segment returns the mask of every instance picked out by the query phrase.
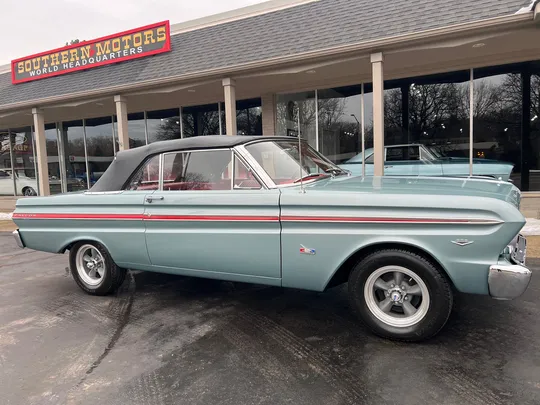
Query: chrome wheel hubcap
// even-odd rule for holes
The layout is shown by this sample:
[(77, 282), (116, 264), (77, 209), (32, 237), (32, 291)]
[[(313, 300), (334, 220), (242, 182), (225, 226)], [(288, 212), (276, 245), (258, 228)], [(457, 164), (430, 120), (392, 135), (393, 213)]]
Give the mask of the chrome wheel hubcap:
[(374, 271), (369, 277), (366, 282), (364, 290), (364, 296), (368, 307), (372, 314), (382, 322), (390, 326), (403, 328), (413, 326), (422, 320), (426, 315), (429, 309), (430, 303), (430, 297), (428, 289), (423, 280), (415, 273), (411, 270), (400, 266), (385, 266)]
[(98, 286), (103, 280), (106, 268), (104, 259), (101, 253), (92, 245), (83, 245), (78, 251), (76, 255), (76, 263), (77, 271), (81, 279), (87, 284), (91, 286)]

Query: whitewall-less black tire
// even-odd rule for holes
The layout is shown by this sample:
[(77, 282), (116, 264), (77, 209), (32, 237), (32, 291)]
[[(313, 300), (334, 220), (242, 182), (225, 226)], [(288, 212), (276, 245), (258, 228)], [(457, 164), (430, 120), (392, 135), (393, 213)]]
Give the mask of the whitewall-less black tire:
[(89, 294), (102, 296), (110, 294), (114, 292), (121, 286), (125, 279), (126, 274), (126, 270), (117, 266), (112, 259), (106, 248), (97, 242), (79, 242), (72, 247), (69, 252), (69, 260), (71, 273), (76, 282), (82, 290)]
[(451, 313), (453, 302), (453, 295), (450, 284), (446, 276), (435, 264), (423, 257), (410, 251), (398, 249), (385, 249), (373, 253), (361, 260), (354, 268), (349, 277), (349, 298), (352, 309), (368, 328), (378, 335), (387, 338), (409, 342), (426, 340), (434, 336), (444, 327)]

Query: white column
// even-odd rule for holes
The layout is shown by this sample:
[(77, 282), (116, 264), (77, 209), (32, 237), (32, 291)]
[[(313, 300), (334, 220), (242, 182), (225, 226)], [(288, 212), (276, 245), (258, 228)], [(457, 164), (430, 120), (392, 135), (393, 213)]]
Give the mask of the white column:
[(262, 135), (267, 136), (272, 136), (276, 135), (276, 98), (275, 94), (271, 93), (272, 94), (266, 94), (261, 96), (262, 106)]
[(37, 164), (39, 183), (39, 192), (41, 196), (46, 196), (50, 195), (49, 176), (47, 155), (46, 148), (45, 128), (43, 111), (37, 108), (33, 108), (32, 111), (34, 122), (34, 128), (36, 151)]
[(383, 63), (383, 53), (375, 53), (371, 55), (373, 91), (373, 121), (374, 165), (374, 176), (380, 176), (384, 175), (384, 99), (384, 86)]
[(225, 104), (226, 128), (227, 135), (237, 135), (236, 107), (236, 84), (235, 79), (227, 78), (223, 80)]
[(116, 106), (117, 119), (118, 131), (118, 135), (119, 149), (120, 151), (129, 149), (128, 122), (127, 109), (126, 98), (120, 95), (116, 95), (114, 99)]

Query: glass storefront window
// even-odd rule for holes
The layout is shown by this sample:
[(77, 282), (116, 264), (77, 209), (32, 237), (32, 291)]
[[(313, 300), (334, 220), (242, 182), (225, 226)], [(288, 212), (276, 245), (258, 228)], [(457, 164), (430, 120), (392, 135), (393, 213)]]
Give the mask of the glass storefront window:
[[(182, 110), (183, 138), (187, 137), (211, 135), (220, 135), (220, 117), (218, 103), (198, 106), (183, 107)], [(223, 122), (223, 131), (225, 126)]]
[(522, 108), (523, 104), (522, 93), (522, 77), (519, 70), (515, 72), (507, 71), (505, 67), (500, 68), (474, 69), (474, 131), (473, 174), (482, 175), (488, 166), (479, 164), (483, 162), (491, 163), (490, 167), (491, 171), (498, 171), (493, 175), (504, 176), (509, 169), (502, 164), (508, 162), (514, 165), (511, 177), (517, 187), (521, 189), (522, 155)]
[(86, 161), (85, 157), (84, 134), (83, 120), (76, 120), (78, 121), (63, 122), (62, 127), (61, 136), (64, 147), (64, 158), (66, 174), (66, 187), (67, 191), (80, 190), (78, 189), (87, 188)]
[[(459, 172), (453, 173), (459, 175), (469, 175), (468, 163), (469, 155), (470, 113), (469, 101), (470, 71), (464, 71), (455, 73), (414, 78), (408, 86), (408, 91), (404, 99), (404, 105), (408, 119), (406, 131), (407, 135), (406, 143), (412, 145), (425, 145), (423, 149), (435, 157), (442, 157), (463, 158), (464, 165), (459, 166)], [(451, 174), (444, 170), (446, 166), (441, 168), (441, 174)], [(439, 174), (438, 170), (432, 174)]]
[(340, 164), (360, 153), (362, 148), (361, 135), (361, 85), (319, 90), (318, 95), (319, 143), (319, 151), (335, 163)]
[(148, 143), (182, 138), (181, 137), (180, 132), (180, 114), (179, 109), (168, 109), (170, 110), (151, 111), (147, 112), (147, 123)]
[(530, 149), (528, 166), (530, 171), (529, 176), (529, 190), (538, 191), (540, 190), (540, 69), (537, 69), (535, 74), (531, 74), (530, 106), (530, 140), (529, 145)]
[(113, 161), (114, 156), (112, 118), (110, 117), (89, 119), (85, 120), (86, 145), (87, 155), (87, 161), (89, 173), (90, 187), (97, 181)]
[(58, 194), (62, 192), (61, 183), (61, 176), (58, 143), (58, 133), (56, 125), (55, 123), (45, 125), (45, 135), (47, 156), (49, 176), (49, 186), (51, 194)]
[(34, 196), (38, 195), (38, 186), (37, 182), (33, 141), (33, 135), (31, 127), (16, 129), (11, 129), (11, 137), (16, 190), (16, 195)]
[(145, 124), (144, 113), (138, 113), (128, 114), (128, 133), (130, 145), (129, 144), (130, 149), (146, 145), (146, 135)]
[(300, 129), (301, 137), (307, 140), (312, 147), (317, 148), (316, 135), (316, 124), (317, 119), (315, 98), (315, 91), (309, 91), (300, 93), (278, 95), (277, 100), (277, 135), (297, 137)]
[[(262, 135), (262, 102), (260, 98), (254, 98), (256, 99), (241, 100), (236, 102), (237, 127), (238, 135)], [(225, 125), (222, 125), (224, 135), (226, 132)]]
[(385, 145), (396, 145), (405, 144), (408, 142), (407, 137), (406, 122), (403, 121), (404, 102), (402, 90), (399, 82), (385, 82), (384, 99), (384, 141)]
[(15, 194), (15, 190), (11, 167), (12, 167), (10, 148), (10, 144), (11, 142), (9, 132), (8, 130), (0, 130), (0, 195), (5, 196), (11, 196)]
[(385, 164), (385, 175), (428, 175), (432, 176), (451, 175), (467, 176), (470, 172), (469, 161), (469, 96), (470, 74), (469, 70), (451, 73), (410, 78), (385, 83), (385, 162), (403, 162), (399, 164)]

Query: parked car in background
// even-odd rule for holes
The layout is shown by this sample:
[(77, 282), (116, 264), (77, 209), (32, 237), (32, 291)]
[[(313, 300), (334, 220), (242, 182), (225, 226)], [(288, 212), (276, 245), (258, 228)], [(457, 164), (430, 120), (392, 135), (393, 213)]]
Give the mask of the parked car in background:
[[(34, 177), (30, 177), (25, 175), (23, 170), (15, 170), (15, 182), (12, 176), (12, 169), (0, 169), (0, 195), (13, 196), (16, 187), (16, 194), (19, 196), (38, 196), (38, 188), (37, 179)], [(68, 179), (68, 191), (78, 191), (86, 188), (84, 181), (77, 179)], [(50, 175), (49, 181), (51, 192), (52, 194), (61, 193), (61, 180)]]
[(16, 186), (17, 195), (32, 196), (37, 196), (37, 192), (38, 188), (36, 179), (25, 176), (24, 174), (17, 171), (15, 171), (15, 182), (12, 177), (12, 169), (0, 169), (0, 195), (14, 195), (15, 184)]
[(348, 282), (350, 307), (370, 329), (381, 336), (408, 341), (424, 340), (438, 333), (448, 320), (453, 304), (453, 289), (466, 293), (488, 295), (496, 299), (512, 299), (520, 296), (529, 284), (531, 273), (526, 266), (526, 240), (519, 233), (526, 221), (519, 210), (521, 193), (512, 183), (490, 179), (423, 177), (353, 177), (302, 141), (288, 137), (206, 136), (154, 143), (119, 153), (112, 164), (89, 191), (49, 197), (18, 200), (13, 218), (18, 228), (14, 235), (19, 246), (46, 252), (61, 253), (68, 251), (71, 273), (80, 288), (90, 294), (105, 295), (114, 292), (123, 282), (128, 269), (320, 291)]
[[(385, 175), (400, 176), (470, 176), (469, 158), (445, 156), (434, 148), (421, 144), (409, 144), (407, 145), (393, 145), (385, 147)], [(487, 176), (508, 181), (515, 165), (511, 163), (494, 160), (474, 158), (473, 163), (473, 176)], [(355, 175), (361, 175), (363, 154), (360, 153), (339, 166), (342, 168), (348, 170)], [(373, 175), (374, 149), (365, 149), (365, 174)]]

